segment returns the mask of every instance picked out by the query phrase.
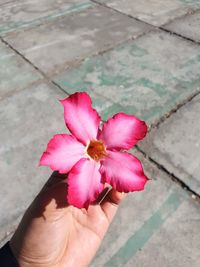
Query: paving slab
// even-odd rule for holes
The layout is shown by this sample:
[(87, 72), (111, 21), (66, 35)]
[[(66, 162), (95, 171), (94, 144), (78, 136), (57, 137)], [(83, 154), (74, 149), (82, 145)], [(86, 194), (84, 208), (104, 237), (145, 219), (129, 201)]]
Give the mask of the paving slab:
[[(146, 186), (144, 191), (129, 194), (120, 207), (116, 217), (110, 228), (96, 257), (90, 267), (102, 267), (147, 266), (153, 266), (162, 267), (177, 266), (188, 267), (192, 266), (197, 267), (200, 259), (199, 247), (200, 243), (199, 235), (200, 203), (196, 202), (180, 187), (176, 184), (165, 174), (146, 161), (143, 157), (134, 151), (134, 152), (142, 161), (146, 172), (149, 177), (153, 179)], [(159, 261), (155, 261), (158, 257)], [(172, 262), (176, 263), (173, 266)]]
[(167, 25), (163, 27), (168, 30), (191, 39), (197, 42), (200, 42), (200, 11), (198, 11), (194, 13), (186, 16), (182, 18), (175, 20)]
[(15, 225), (17, 219), (32, 200), (46, 180), (51, 172), (46, 168), (38, 167), (38, 162), (41, 154), (45, 149), (48, 141), (54, 134), (67, 132), (64, 122), (63, 115), (63, 109), (58, 100), (64, 98), (66, 94), (47, 84), (42, 83), (38, 85), (16, 93), (12, 96), (0, 101), (0, 121), (1, 129), (0, 136), (1, 140), (0, 155), (0, 167), (1, 171), (0, 180), (1, 185), (0, 198), (0, 239), (4, 237), (5, 233), (13, 229), (13, 224)]
[(95, 0), (95, 2), (103, 3), (109, 7), (110, 7), (121, 12), (139, 19), (155, 26), (160, 26), (166, 23), (197, 9), (200, 8), (200, 0), (167, 0), (163, 1), (157, 0), (134, 0), (136, 1), (128, 0)]
[(24, 60), (12, 50), (8, 47), (4, 43), (0, 41), (0, 95), (0, 99), (1, 99), (11, 94), (16, 91), (24, 88), (29, 85), (29, 84), (41, 79), (41, 75), (28, 63)]
[(183, 39), (164, 32), (157, 31), (151, 32), (135, 40), (96, 57), (86, 59), (78, 68), (65, 71), (53, 79), (67, 92), (70, 93), (79, 90), (90, 92), (94, 92), (105, 97), (111, 101), (119, 105), (112, 109), (113, 113), (121, 111), (129, 113), (133, 113), (151, 123), (158, 121), (161, 117), (187, 98), (192, 94), (199, 90), (200, 78), (199, 74), (200, 64), (200, 47)]
[(181, 204), (175, 213), (171, 215), (168, 219), (143, 248), (143, 249), (136, 254), (126, 265), (114, 265), (112, 266), (135, 267), (146, 267), (153, 266), (158, 267), (162, 266), (167, 267), (171, 266), (182, 267), (198, 267), (200, 260), (200, 249), (199, 251), (200, 243), (199, 232), (200, 212), (200, 208), (199, 203), (193, 203), (193, 201), (189, 201)]
[(200, 127), (200, 95), (198, 95), (190, 102), (181, 108), (174, 114), (163, 123), (160, 125), (159, 129), (152, 129), (152, 132), (148, 136), (145, 141), (140, 143), (140, 148), (149, 156), (165, 167), (168, 171), (176, 176), (195, 192), (200, 195), (200, 166), (199, 162), (200, 154), (200, 143), (199, 139)]
[(0, 34), (4, 34), (8, 32), (12, 32), (16, 30), (34, 26), (48, 21), (54, 20), (58, 17), (66, 15), (70, 13), (77, 12), (89, 8), (94, 4), (88, 0), (33, 0), (35, 1), (29, 0), (8, 1), (4, 0), (6, 1), (1, 1), (0, 18)]
[(27, 58), (36, 66), (46, 73), (58, 71), (65, 66), (69, 66), (73, 63), (86, 57), (100, 52), (110, 48), (130, 38), (134, 38), (151, 29), (151, 28), (124, 15), (118, 14), (117, 12), (101, 7), (95, 7), (81, 12), (80, 12), (77, 20), (77, 15), (75, 14), (61, 18), (51, 23), (49, 23), (24, 31), (4, 37), (8, 42)]

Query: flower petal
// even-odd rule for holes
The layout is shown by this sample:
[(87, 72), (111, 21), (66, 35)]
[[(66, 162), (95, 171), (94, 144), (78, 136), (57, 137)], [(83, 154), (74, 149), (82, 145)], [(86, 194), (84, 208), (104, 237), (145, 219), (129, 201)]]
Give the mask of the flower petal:
[(40, 160), (40, 165), (47, 166), (49, 166), (52, 170), (57, 171), (61, 173), (66, 173), (70, 171), (71, 169), (76, 163), (78, 161), (83, 157), (84, 157), (85, 148), (83, 144), (77, 141), (76, 138), (71, 135), (63, 134), (57, 134), (48, 143), (46, 151), (43, 154)]
[(100, 117), (95, 109), (92, 108), (92, 103), (91, 99), (87, 93), (81, 92), (80, 93), (76, 93), (61, 101), (64, 107), (64, 114), (65, 122), (68, 128), (73, 135), (80, 141), (84, 144), (86, 145), (89, 140), (97, 139), (96, 138), (100, 121)]
[(92, 160), (83, 158), (73, 167), (69, 174), (68, 179), (68, 203), (78, 208), (88, 208), (88, 205), (95, 200), (96, 200), (99, 195), (103, 189), (103, 185), (101, 182), (101, 175), (99, 171), (100, 164)]
[(145, 122), (139, 119), (133, 115), (128, 115), (124, 113), (118, 113), (106, 122), (103, 126), (102, 132), (100, 133), (98, 138), (103, 141), (104, 141), (108, 149), (129, 149), (134, 145), (140, 140), (144, 138), (147, 132), (147, 126)]
[(100, 169), (100, 171), (102, 175), (102, 182), (106, 182), (113, 186), (113, 188), (120, 192), (140, 191), (144, 189), (144, 186), (147, 181), (147, 177), (144, 174), (142, 166), (140, 162), (137, 158), (130, 154), (126, 152), (111, 151), (107, 151), (107, 157), (102, 161), (102, 165)]

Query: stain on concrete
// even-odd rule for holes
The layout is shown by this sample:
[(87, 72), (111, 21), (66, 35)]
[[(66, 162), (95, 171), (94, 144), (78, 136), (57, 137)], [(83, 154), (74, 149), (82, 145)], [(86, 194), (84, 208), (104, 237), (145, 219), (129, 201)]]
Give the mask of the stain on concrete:
[(189, 96), (199, 90), (200, 77), (199, 74), (200, 64), (199, 57), (200, 53), (199, 46), (188, 42), (167, 33), (159, 32), (154, 32), (145, 35), (132, 42), (128, 43), (102, 55), (92, 58), (86, 59), (78, 68), (67, 71), (57, 76), (55, 80), (63, 89), (70, 93), (80, 89), (88, 92), (92, 91), (101, 96), (106, 96), (106, 98), (122, 107), (129, 113), (133, 113), (151, 123), (155, 122), (182, 101)]
[(129, 260), (131, 258), (136, 254), (138, 250), (142, 248), (155, 232), (158, 231), (162, 224), (177, 210), (181, 203), (182, 202), (179, 196), (175, 193), (171, 193), (171, 194), (157, 211), (143, 224), (139, 230), (135, 232), (119, 250), (116, 254), (115, 253), (107, 263), (103, 265), (103, 267), (124, 266)]

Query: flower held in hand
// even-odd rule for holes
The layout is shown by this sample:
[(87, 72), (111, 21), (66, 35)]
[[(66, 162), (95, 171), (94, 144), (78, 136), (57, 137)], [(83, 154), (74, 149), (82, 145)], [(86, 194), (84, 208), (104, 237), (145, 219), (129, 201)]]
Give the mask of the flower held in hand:
[(87, 93), (76, 93), (61, 101), (63, 105), (65, 122), (72, 135), (64, 134), (56, 134), (49, 142), (46, 150), (43, 154), (40, 160), (40, 165), (48, 166), (53, 170), (62, 173), (68, 173), (68, 196), (67, 194), (68, 203), (79, 208), (87, 208), (89, 204), (95, 201), (104, 188), (104, 183), (108, 183), (115, 189), (120, 192), (126, 192), (143, 190), (146, 182), (147, 178), (144, 174), (140, 161), (132, 155), (126, 152), (120, 151), (129, 149), (146, 136), (147, 126), (144, 121), (139, 120), (137, 117), (123, 113), (118, 113), (103, 124), (102, 129), (100, 127), (100, 117), (95, 109), (92, 108), (92, 101)]

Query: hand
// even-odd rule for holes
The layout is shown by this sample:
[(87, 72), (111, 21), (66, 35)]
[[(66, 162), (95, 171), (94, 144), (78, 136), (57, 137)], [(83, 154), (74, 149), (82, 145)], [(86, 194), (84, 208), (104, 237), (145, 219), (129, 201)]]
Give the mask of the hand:
[(117, 210), (119, 204), (123, 197), (123, 194), (112, 190), (108, 193), (103, 201), (99, 204), (89, 206), (88, 210), (76, 208), (68, 205), (66, 200), (67, 184), (67, 176), (54, 172), (47, 183), (28, 209), (25, 214), (17, 230), (11, 240), (10, 245), (13, 252), (21, 267), (84, 267), (88, 266), (98, 249), (109, 226)]

